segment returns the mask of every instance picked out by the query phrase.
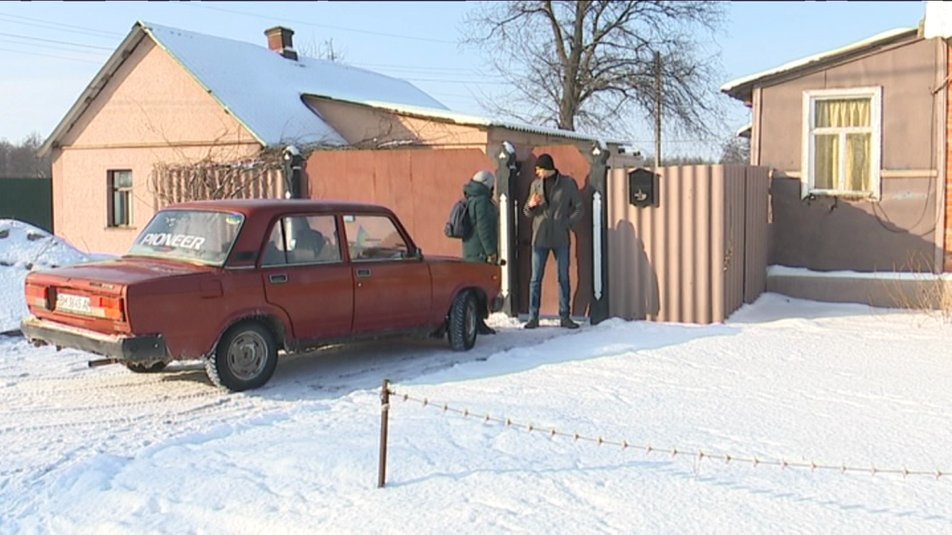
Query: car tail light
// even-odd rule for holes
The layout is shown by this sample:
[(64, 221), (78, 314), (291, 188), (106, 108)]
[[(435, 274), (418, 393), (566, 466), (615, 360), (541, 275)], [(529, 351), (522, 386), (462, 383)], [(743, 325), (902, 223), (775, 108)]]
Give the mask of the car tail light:
[(30, 306), (47, 309), (51, 309), (51, 295), (50, 288), (45, 286), (31, 285), (26, 285), (25, 290), (26, 304)]
[(124, 303), (122, 298), (118, 298), (97, 296), (90, 297), (90, 311), (91, 315), (116, 321), (124, 321), (124, 312), (123, 314)]

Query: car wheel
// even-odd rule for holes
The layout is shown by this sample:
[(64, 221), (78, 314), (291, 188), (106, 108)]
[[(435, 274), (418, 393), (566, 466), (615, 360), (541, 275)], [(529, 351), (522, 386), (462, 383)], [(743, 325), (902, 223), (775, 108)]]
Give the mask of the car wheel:
[(150, 364), (127, 362), (123, 364), (131, 371), (137, 373), (154, 373), (159, 372), (165, 369), (168, 364), (165, 362), (160, 361)]
[(472, 292), (462, 292), (455, 298), (450, 311), (447, 328), (449, 343), (452, 349), (458, 351), (470, 350), (474, 345), (477, 333), (477, 301)]
[(206, 358), (205, 365), (209, 379), (216, 385), (232, 391), (241, 391), (262, 386), (270, 379), (274, 372), (277, 362), (277, 348), (272, 334), (260, 324), (255, 322), (244, 322), (234, 326), (225, 333), (213, 354)]

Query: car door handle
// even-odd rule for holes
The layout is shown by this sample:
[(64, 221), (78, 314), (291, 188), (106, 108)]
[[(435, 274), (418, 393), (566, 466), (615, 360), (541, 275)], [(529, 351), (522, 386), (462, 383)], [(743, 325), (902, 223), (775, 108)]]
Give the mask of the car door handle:
[(371, 270), (366, 268), (361, 268), (356, 270), (356, 276), (359, 278), (369, 278), (371, 275)]
[(268, 276), (270, 282), (276, 284), (282, 284), (288, 282), (288, 278), (287, 274), (272, 274)]

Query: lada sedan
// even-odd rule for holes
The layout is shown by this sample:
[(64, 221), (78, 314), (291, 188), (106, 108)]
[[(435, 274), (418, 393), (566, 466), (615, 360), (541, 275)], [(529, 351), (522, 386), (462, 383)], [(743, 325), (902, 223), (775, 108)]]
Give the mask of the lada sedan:
[(237, 392), (261, 386), (271, 378), (277, 364), (279, 350), (293, 354), (331, 343), (387, 336), (446, 336), (453, 350), (470, 350), (476, 341), (478, 320), (499, 307), (500, 271), (498, 266), (424, 255), (392, 211), (382, 206), (355, 203), (275, 199), (199, 201), (170, 206), (158, 212), (139, 235), (127, 254), (115, 259), (29, 273), (24, 286), (30, 315), (20, 325), (25, 336), (35, 343), (82, 350), (103, 356), (90, 364), (120, 363), (136, 373), (159, 372), (174, 360), (202, 360), (212, 383)]

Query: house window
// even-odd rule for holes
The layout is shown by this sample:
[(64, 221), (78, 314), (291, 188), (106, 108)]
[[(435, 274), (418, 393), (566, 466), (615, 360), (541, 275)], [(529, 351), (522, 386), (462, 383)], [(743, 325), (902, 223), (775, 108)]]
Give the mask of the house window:
[(881, 88), (867, 88), (805, 91), (803, 97), (803, 113), (802, 198), (814, 194), (859, 197), (879, 199), (880, 195), (881, 141)]
[(122, 171), (108, 171), (108, 178), (109, 199), (108, 206), (108, 227), (125, 227), (131, 225), (132, 217), (132, 210), (131, 206), (132, 196), (132, 172), (127, 170)]

